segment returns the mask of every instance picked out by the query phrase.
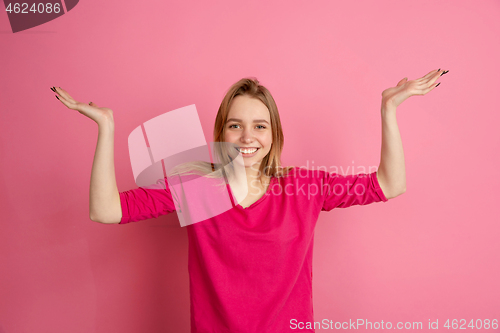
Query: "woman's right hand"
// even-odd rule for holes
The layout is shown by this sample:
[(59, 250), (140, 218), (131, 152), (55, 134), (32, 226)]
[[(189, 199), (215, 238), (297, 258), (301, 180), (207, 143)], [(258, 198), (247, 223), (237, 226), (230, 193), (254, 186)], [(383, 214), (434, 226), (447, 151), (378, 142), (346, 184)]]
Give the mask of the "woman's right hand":
[(66, 91), (59, 87), (51, 87), (51, 90), (58, 94), (56, 96), (64, 105), (70, 109), (77, 110), (77, 111), (93, 120), (97, 123), (100, 124), (105, 121), (113, 121), (113, 112), (111, 109), (103, 107), (98, 107), (95, 103), (91, 102), (88, 104), (75, 101)]

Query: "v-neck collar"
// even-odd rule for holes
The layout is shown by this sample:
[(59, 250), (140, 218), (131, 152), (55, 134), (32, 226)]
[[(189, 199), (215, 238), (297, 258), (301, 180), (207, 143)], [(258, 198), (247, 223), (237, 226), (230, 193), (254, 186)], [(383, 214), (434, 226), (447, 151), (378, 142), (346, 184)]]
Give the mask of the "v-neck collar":
[(233, 207), (241, 211), (248, 211), (252, 209), (266, 199), (271, 193), (271, 189), (272, 185), (276, 182), (277, 178), (273, 176), (271, 179), (268, 187), (267, 190), (262, 197), (260, 197), (257, 201), (253, 203), (249, 206), (245, 208), (239, 204), (236, 204), (236, 202), (232, 192), (230, 188), (229, 184), (227, 184), (228, 192), (229, 190), (230, 197)]

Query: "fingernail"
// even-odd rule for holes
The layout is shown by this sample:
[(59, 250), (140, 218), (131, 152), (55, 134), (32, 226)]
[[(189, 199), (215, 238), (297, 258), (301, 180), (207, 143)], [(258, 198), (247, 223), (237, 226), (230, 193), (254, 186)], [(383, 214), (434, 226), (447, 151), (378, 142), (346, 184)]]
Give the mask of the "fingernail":
[(440, 76), (441, 76), (449, 72), (449, 69), (448, 71), (444, 71)]
[(437, 84), (436, 87), (440, 85), (441, 82)]
[(438, 73), (440, 70), (441, 69), (438, 69)]
[(91, 102), (89, 102), (89, 105), (93, 103)]
[(58, 96), (56, 95), (55, 97), (59, 100)]
[(56, 91), (52, 88), (54, 87), (50, 87), (51, 90), (55, 92)]

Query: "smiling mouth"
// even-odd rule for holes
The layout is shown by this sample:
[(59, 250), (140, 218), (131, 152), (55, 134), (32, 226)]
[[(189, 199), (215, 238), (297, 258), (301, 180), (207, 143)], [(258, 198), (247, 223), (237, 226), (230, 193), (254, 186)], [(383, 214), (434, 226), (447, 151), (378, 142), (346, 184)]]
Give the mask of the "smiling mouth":
[(236, 149), (243, 154), (252, 154), (254, 153), (259, 149), (261, 148), (255, 148), (249, 149), (237, 147)]

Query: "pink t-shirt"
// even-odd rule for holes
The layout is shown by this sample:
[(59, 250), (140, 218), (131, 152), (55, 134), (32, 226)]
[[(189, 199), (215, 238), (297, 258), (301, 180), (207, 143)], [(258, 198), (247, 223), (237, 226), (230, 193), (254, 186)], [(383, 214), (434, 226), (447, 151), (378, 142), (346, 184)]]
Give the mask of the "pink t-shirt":
[[(215, 217), (187, 226), (189, 245), (188, 265), (190, 281), (191, 319), (191, 332), (232, 332), (293, 332), (300, 331), (291, 323), (314, 322), (312, 294), (312, 258), (314, 230), (320, 212), (357, 205), (364, 205), (387, 200), (378, 183), (376, 173), (344, 176), (320, 170), (310, 170), (303, 168), (294, 168), (287, 176), (278, 178), (273, 177), (266, 193), (247, 209), (238, 204), (231, 209)], [(123, 217), (121, 224), (160, 216), (175, 211), (175, 206), (168, 187), (160, 190), (139, 188), (120, 193)], [(304, 332), (313, 330), (299, 330)]]

